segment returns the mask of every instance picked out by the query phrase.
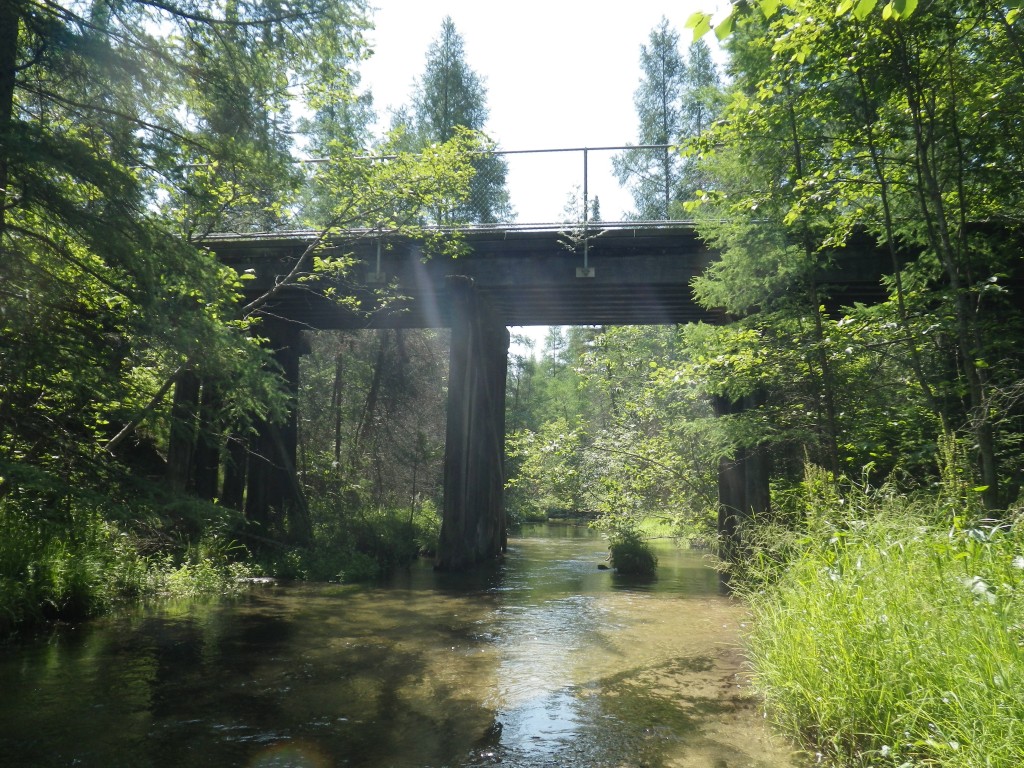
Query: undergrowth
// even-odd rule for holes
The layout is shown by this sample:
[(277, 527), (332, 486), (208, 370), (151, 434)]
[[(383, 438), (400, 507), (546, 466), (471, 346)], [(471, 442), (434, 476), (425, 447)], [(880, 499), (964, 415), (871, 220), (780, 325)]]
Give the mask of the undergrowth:
[(747, 542), (751, 557), (741, 580), (755, 616), (749, 642), (755, 684), (765, 698), (768, 714), (826, 761), (843, 766), (946, 766), (957, 768), (1024, 765), (1024, 537), (1024, 521), (1020, 517), (999, 523), (965, 515), (974, 505), (965, 493), (953, 500), (948, 493), (914, 499), (892, 493), (836, 483), (817, 470), (810, 471), (800, 500), (804, 521), (798, 533), (762, 529)]
[(440, 516), (433, 504), (428, 501), (419, 504), (414, 512), (376, 508), (360, 508), (341, 515), (336, 511), (315, 510), (314, 540), (307, 546), (291, 548), (274, 554), (266, 565), (267, 571), (279, 578), (347, 583), (371, 581), (382, 578), (398, 568), (408, 565), (421, 555), (431, 555), (435, 553), (440, 530)]
[(208, 532), (193, 543), (183, 542), (147, 553), (151, 546), (143, 533), (105, 518), (99, 510), (77, 500), (56, 516), (46, 516), (15, 498), (0, 499), (0, 638), (50, 620), (77, 621), (103, 613), (121, 601), (154, 597), (193, 597), (205, 594), (224, 594), (238, 589), (241, 578), (255, 574), (246, 562), (247, 552), (221, 534)]

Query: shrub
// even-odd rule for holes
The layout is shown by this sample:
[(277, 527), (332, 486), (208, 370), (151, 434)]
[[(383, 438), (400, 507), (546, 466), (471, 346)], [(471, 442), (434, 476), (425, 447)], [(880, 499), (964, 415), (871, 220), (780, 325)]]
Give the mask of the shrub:
[(411, 518), (408, 512), (383, 509), (356, 510), (346, 515), (338, 513), (327, 515), (321, 510), (317, 517), (313, 542), (309, 547), (296, 548), (273, 554), (267, 564), (267, 571), (280, 578), (351, 583), (378, 579), (416, 559), (424, 543), (430, 543), (431, 525), (439, 529), (439, 519), (431, 520), (430, 512), (423, 512)]
[(612, 565), (618, 573), (625, 575), (634, 575), (651, 576), (656, 572), (658, 559), (650, 545), (638, 530), (633, 528), (625, 528), (610, 534), (609, 545), (610, 558)]
[(248, 552), (218, 534), (208, 533), (194, 542), (165, 539), (160, 554), (142, 555), (144, 541), (132, 530), (106, 519), (90, 496), (65, 496), (59, 505), (42, 506), (39, 499), (28, 493), (12, 493), (0, 501), (0, 637), (51, 620), (77, 621), (109, 610), (116, 602), (155, 595), (185, 597), (238, 590), (240, 578), (255, 573), (246, 563)]
[(433, 502), (428, 500), (421, 503), (413, 515), (412, 522), (414, 529), (414, 538), (420, 554), (427, 556), (435, 556), (439, 541), (442, 521), (441, 516)]

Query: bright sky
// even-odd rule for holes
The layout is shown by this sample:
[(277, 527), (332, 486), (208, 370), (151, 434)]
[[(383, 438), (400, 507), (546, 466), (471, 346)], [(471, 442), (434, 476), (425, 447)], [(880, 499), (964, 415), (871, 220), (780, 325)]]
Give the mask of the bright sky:
[[(450, 15), (464, 41), (467, 64), (484, 79), (490, 116), (487, 129), (503, 150), (515, 150), (615, 146), (636, 141), (638, 130), (632, 95), (640, 82), (639, 51), (663, 15), (680, 34), (682, 47), (693, 39), (683, 25), (693, 12), (715, 10), (723, 0), (633, 0), (600, 4), (591, 0), (519, 0), (509, 3), (494, 3), (483, 0), (376, 0), (375, 30), (369, 35), (375, 54), (363, 67), (363, 83), (372, 90), (382, 125), (390, 123), (388, 110), (409, 103), (414, 80), (422, 76), (428, 47), (439, 35), (443, 18)], [(558, 221), (575, 184), (582, 185), (582, 155), (510, 156), (510, 191), (521, 222)], [(631, 205), (630, 198), (610, 176), (610, 152), (593, 152), (588, 159), (590, 196), (599, 195), (604, 220), (617, 220)]]
[[(714, 11), (724, 6), (723, 0), (635, 0), (601, 3), (590, 0), (518, 0), (501, 4), (481, 0), (375, 0), (374, 29), (369, 36), (375, 55), (363, 65), (363, 84), (371, 89), (382, 127), (390, 123), (389, 110), (409, 103), (414, 81), (423, 74), (428, 46), (439, 36), (443, 17), (450, 16), (464, 41), (466, 62), (485, 82), (489, 110), (488, 133), (504, 150), (521, 150), (619, 146), (636, 140), (638, 132), (633, 96), (641, 77), (639, 62), (640, 47), (664, 15), (679, 33), (683, 49), (693, 39), (684, 22), (697, 10)], [(521, 223), (560, 221), (574, 187), (583, 185), (583, 153), (509, 157), (509, 190)], [(600, 197), (603, 220), (618, 220), (631, 208), (631, 199), (610, 174), (611, 151), (588, 153), (588, 195)], [(543, 329), (529, 329), (542, 340)], [(714, 35), (708, 35), (708, 43), (715, 47)]]

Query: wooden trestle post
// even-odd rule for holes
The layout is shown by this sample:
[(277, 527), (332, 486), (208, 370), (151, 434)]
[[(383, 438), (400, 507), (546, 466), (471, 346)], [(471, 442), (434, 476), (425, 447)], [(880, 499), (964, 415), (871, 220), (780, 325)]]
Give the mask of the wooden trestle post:
[(507, 545), (507, 530), (504, 506), (504, 457), (505, 395), (509, 334), (505, 326), (492, 317), (478, 295), (470, 278), (453, 277), (448, 279), (452, 298), (452, 320), (447, 410), (443, 519), (435, 566), (441, 570), (460, 570), (499, 556)]
[(284, 422), (260, 421), (257, 426), (248, 460), (245, 512), (247, 520), (288, 534), (297, 542), (308, 542), (312, 535), (305, 499), (297, 475), (298, 417), (297, 408), (300, 357), (308, 351), (308, 342), (302, 335), (302, 326), (288, 323), (267, 324), (260, 329), (267, 337), (275, 360), (281, 368), (289, 393), (289, 406)]
[[(763, 447), (746, 448), (737, 447), (734, 457), (722, 457), (719, 462), (718, 479), (719, 510), (718, 514), (719, 556), (727, 562), (734, 562), (742, 553), (742, 525), (753, 516), (762, 516), (770, 511), (769, 464), (767, 453)], [(739, 413), (756, 407), (760, 402), (759, 395), (751, 395), (735, 401), (719, 396), (714, 397), (714, 408), (716, 416), (725, 416)]]

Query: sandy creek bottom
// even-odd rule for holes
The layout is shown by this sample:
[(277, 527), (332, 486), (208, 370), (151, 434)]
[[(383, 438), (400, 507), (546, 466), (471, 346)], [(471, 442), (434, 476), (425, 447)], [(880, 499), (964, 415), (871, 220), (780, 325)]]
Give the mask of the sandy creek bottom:
[(263, 586), (237, 600), (197, 605), (166, 604), (68, 629), (38, 641), (0, 649), (0, 760), (4, 766), (223, 766), (366, 767), (521, 766), (768, 768), (802, 765), (791, 746), (770, 731), (746, 685), (740, 645), (744, 607), (720, 593), (718, 578), (701, 554), (658, 541), (659, 573), (654, 581), (636, 582), (597, 568), (605, 557), (605, 543), (585, 528), (533, 526), (512, 539), (505, 563), (468, 576), (435, 574), (426, 562), (376, 588), (325, 585)]

